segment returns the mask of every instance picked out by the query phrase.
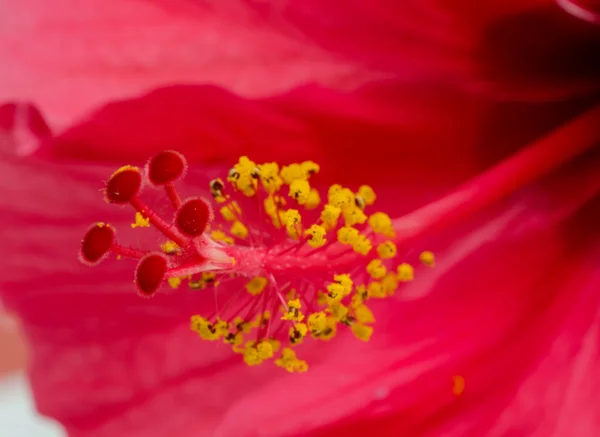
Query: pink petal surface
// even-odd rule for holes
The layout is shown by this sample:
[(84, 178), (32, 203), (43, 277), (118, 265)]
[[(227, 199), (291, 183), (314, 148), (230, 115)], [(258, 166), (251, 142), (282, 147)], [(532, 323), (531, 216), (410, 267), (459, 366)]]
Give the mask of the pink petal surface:
[(209, 4), (179, 0), (148, 2), (141, 0), (110, 1), (95, 0), (83, 2), (75, 0), (3, 0), (0, 21), (0, 61), (3, 66), (0, 76), (0, 101), (32, 100), (48, 115), (50, 124), (57, 128), (65, 127), (94, 107), (112, 99), (125, 97), (151, 89), (160, 84), (188, 82), (219, 84), (250, 96), (276, 92), (307, 81), (318, 81), (335, 86), (348, 87), (369, 77), (361, 68), (334, 61), (315, 46), (303, 44), (264, 26), (259, 26), (248, 17), (247, 11), (238, 8), (231, 2), (225, 13), (219, 13)]
[(587, 54), (597, 52), (599, 47), (597, 26), (568, 14), (553, 0), (494, 0), (483, 2), (459, 2), (452, 0), (404, 0), (351, 1), (347, 8), (340, 8), (337, 0), (294, 0), (282, 2), (269, 2), (246, 0), (264, 20), (291, 34), (300, 33), (317, 44), (350, 60), (357, 61), (375, 70), (391, 73), (396, 77), (426, 79), (502, 98), (524, 98), (536, 100), (545, 100), (575, 93), (585, 93), (598, 87), (597, 77), (600, 66), (598, 58)]

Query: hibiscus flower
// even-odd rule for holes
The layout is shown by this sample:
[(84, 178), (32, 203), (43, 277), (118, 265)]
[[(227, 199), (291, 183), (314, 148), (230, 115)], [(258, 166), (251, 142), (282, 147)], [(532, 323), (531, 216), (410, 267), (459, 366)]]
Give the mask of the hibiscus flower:
[[(108, 95), (122, 97), (84, 116), (81, 111), (98, 102), (106, 83), (72, 103), (57, 101), (52, 86), (29, 96), (58, 130), (53, 135), (36, 106), (17, 103), (3, 105), (1, 235), (5, 250), (0, 288), (5, 305), (19, 314), (31, 345), (30, 378), (40, 412), (60, 421), (72, 436), (157, 435), (271, 436), (292, 435), (474, 435), (591, 436), (598, 428), (598, 376), (594, 366), (599, 354), (598, 235), (600, 157), (598, 149), (600, 66), (594, 56), (600, 45), (598, 28), (552, 1), (512, 1), (467, 7), (451, 2), (364, 2), (342, 9), (333, 0), (239, 4), (233, 23), (269, 31), (254, 44), (296, 41), (292, 61), (311, 66), (319, 57), (326, 66), (317, 84), (300, 85), (309, 78), (264, 68), (264, 87), (251, 98), (243, 87), (224, 88), (243, 68), (234, 68), (220, 85), (168, 85), (118, 80)], [(103, 203), (101, 191), (115, 169), (126, 164), (141, 166), (164, 148), (180, 151), (188, 160), (187, 176), (177, 187), (182, 196), (211, 196), (211, 180), (225, 180), (240, 156), (247, 155), (257, 163), (315, 161), (321, 168), (309, 181), (326, 203), (329, 185), (339, 183), (369, 202), (359, 186), (370, 185), (377, 197), (369, 213), (382, 210), (392, 219), (390, 233), (397, 250), (393, 269), (406, 262), (414, 266), (414, 280), (400, 283), (391, 296), (366, 301), (375, 321), (368, 340), (340, 322), (330, 342), (306, 339), (294, 349), (305, 372), (286, 372), (270, 360), (251, 367), (223, 341), (204, 341), (190, 327), (190, 315), (206, 316), (228, 302), (239, 305), (240, 280), (199, 289), (185, 285), (145, 287), (140, 268), (128, 260), (107, 260), (92, 269), (77, 262), (81, 237), (94, 221), (108, 223), (117, 230), (120, 244), (148, 250), (165, 241), (143, 225), (150, 208), (166, 218), (171, 211), (160, 190), (147, 190), (147, 206), (132, 229), (133, 211)], [(199, 23), (224, 23), (234, 9), (179, 2), (135, 3), (138, 17), (189, 26), (189, 35), (203, 35)], [(160, 62), (154, 69), (164, 74), (157, 81), (215, 82), (216, 78), (165, 74)], [(116, 8), (102, 23), (112, 34), (125, 10)], [(337, 282), (327, 265), (323, 288)], [(157, 87), (147, 94), (121, 98), (150, 85)], [(249, 233), (257, 230), (261, 220), (243, 222)], [(139, 297), (132, 279), (142, 291), (152, 291), (152, 299)], [(429, 255), (419, 264), (422, 251), (435, 253), (435, 268)], [(315, 292), (300, 310), (319, 302)], [(292, 310), (278, 316), (299, 317)], [(114, 53), (127, 38), (120, 36)], [(357, 273), (347, 273), (358, 284)]]

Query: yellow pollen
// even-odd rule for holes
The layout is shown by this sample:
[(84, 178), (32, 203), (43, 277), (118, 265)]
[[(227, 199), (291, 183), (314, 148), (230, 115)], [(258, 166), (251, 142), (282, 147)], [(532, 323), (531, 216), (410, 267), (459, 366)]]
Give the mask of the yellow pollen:
[(375, 281), (373, 281), (368, 285), (367, 290), (367, 294), (369, 298), (383, 298), (387, 297), (387, 295), (383, 286), (381, 282)]
[(380, 259), (374, 259), (368, 264), (366, 269), (370, 276), (375, 279), (379, 279), (383, 278), (386, 274), (387, 270), (385, 266)]
[(369, 308), (363, 304), (354, 308), (354, 314), (357, 321), (364, 324), (372, 323), (376, 322), (373, 314)]
[(248, 235), (249, 232), (247, 228), (244, 224), (239, 221), (235, 221), (231, 227), (230, 231), (232, 235), (233, 235), (241, 239), (245, 239)]
[(343, 244), (353, 245), (359, 238), (359, 231), (355, 228), (344, 226), (339, 229), (337, 233), (338, 241)]
[(220, 208), (220, 212), (224, 219), (228, 221), (233, 221), (238, 219), (241, 215), (241, 209), (239, 205), (235, 200), (230, 203)]
[(343, 211), (347, 209), (356, 208), (355, 200), (355, 196), (353, 192), (345, 187), (340, 189), (336, 189), (329, 197), (329, 204), (339, 208)]
[(392, 222), (390, 218), (387, 214), (380, 212), (376, 212), (369, 217), (368, 222), (374, 232), (385, 235), (392, 238), (395, 234), (393, 227)]
[(331, 205), (326, 204), (323, 209), (321, 213), (320, 218), (323, 223), (324, 227), (329, 230), (333, 229), (337, 226), (338, 220), (341, 214), (341, 209)]
[(231, 237), (224, 233), (223, 231), (219, 230), (215, 230), (211, 232), (211, 237), (213, 240), (222, 242), (230, 245), (234, 244), (235, 240)]
[(300, 214), (297, 210), (293, 209), (289, 209), (282, 215), (282, 219), (287, 231), (289, 236), (294, 239), (298, 239), (300, 235), (299, 231), (301, 227), (301, 218)]
[(307, 238), (308, 243), (311, 247), (316, 248), (321, 247), (325, 245), (327, 241), (325, 237), (327, 231), (321, 226), (314, 224), (309, 228), (305, 231), (305, 235)]
[(244, 349), (243, 354), (243, 359), (245, 363), (249, 366), (255, 366), (260, 364), (263, 362), (263, 358), (261, 358), (259, 351), (251, 345), (247, 345)]
[(361, 209), (357, 207), (353, 208), (346, 208), (343, 212), (344, 221), (346, 226), (352, 226), (358, 224), (363, 224), (367, 221), (367, 217)]
[(284, 320), (300, 322), (304, 319), (304, 315), (300, 310), (301, 306), (300, 299), (288, 300), (288, 309), (285, 313), (281, 318), (281, 320)]
[(290, 185), (289, 196), (293, 198), (301, 205), (306, 204), (311, 190), (309, 182), (305, 180), (294, 180)]
[(131, 225), (132, 228), (143, 227), (150, 227), (150, 222), (149, 218), (145, 218), (140, 212), (136, 212), (134, 221)]
[(306, 324), (302, 323), (297, 323), (293, 326), (289, 328), (289, 339), (292, 345), (300, 344), (305, 336), (306, 336), (308, 332), (308, 328)]
[(259, 357), (263, 360), (268, 359), (273, 357), (273, 353), (274, 353), (272, 344), (270, 342), (266, 341), (261, 341), (257, 346), (257, 350)]
[(327, 316), (324, 311), (319, 311), (321, 312), (311, 313), (308, 318), (307, 323), (308, 327), (312, 334), (317, 336), (324, 331), (327, 327)]
[(376, 195), (375, 193), (371, 187), (367, 185), (362, 185), (359, 189), (357, 193), (357, 195), (361, 197), (367, 206), (373, 205), (376, 199)]
[(299, 360), (296, 356), (295, 351), (290, 348), (284, 348), (281, 357), (275, 360), (275, 364), (279, 367), (285, 368), (290, 373), (296, 372), (301, 373), (308, 371), (308, 364), (303, 360)]
[(175, 242), (171, 241), (166, 241), (166, 242), (160, 245), (160, 246), (164, 253), (169, 254), (173, 254), (178, 252), (179, 248), (177, 244)]
[(302, 171), (306, 178), (308, 178), (313, 175), (319, 173), (320, 169), (320, 166), (316, 163), (312, 161), (305, 161), (300, 164), (300, 166)]
[(394, 294), (398, 286), (398, 280), (396, 276), (392, 273), (388, 273), (382, 280), (381, 282), (383, 289), (387, 296), (390, 296)]
[(273, 194), (278, 191), (281, 187), (283, 183), (282, 179), (279, 175), (279, 168), (278, 164), (273, 162), (264, 164), (258, 166), (260, 174), (260, 178), (263, 186), (266, 192), (270, 194)]
[(400, 282), (408, 282), (413, 280), (414, 278), (414, 269), (410, 264), (406, 263), (401, 263), (397, 268), (397, 277)]
[(357, 252), (363, 255), (367, 255), (370, 251), (372, 248), (372, 244), (370, 240), (364, 235), (360, 235), (352, 242), (352, 246), (355, 252)]
[(263, 292), (268, 283), (268, 279), (260, 276), (256, 276), (249, 281), (246, 285), (247, 291), (252, 295), (256, 296)]
[(434, 254), (430, 251), (425, 251), (421, 253), (420, 258), (421, 262), (426, 265), (430, 267), (434, 267), (435, 263), (435, 258)]
[(321, 202), (320, 195), (318, 191), (318, 190), (313, 188), (310, 191), (305, 204), (306, 209), (310, 210), (314, 209), (319, 206), (320, 202)]
[(300, 164), (291, 164), (291, 165), (283, 167), (281, 171), (280, 175), (283, 180), (285, 184), (290, 185), (296, 180), (306, 180), (306, 175)]
[(370, 326), (359, 323), (356, 323), (351, 326), (351, 328), (355, 336), (359, 339), (363, 341), (369, 341), (371, 336), (373, 332), (373, 328)]
[(168, 278), (167, 281), (170, 287), (174, 289), (177, 289), (180, 285), (182, 281), (182, 278), (178, 277), (171, 277), (173, 278)]
[(382, 259), (390, 259), (396, 256), (397, 252), (397, 248), (395, 244), (391, 241), (387, 241), (378, 245), (377, 250), (377, 251), (379, 255)]

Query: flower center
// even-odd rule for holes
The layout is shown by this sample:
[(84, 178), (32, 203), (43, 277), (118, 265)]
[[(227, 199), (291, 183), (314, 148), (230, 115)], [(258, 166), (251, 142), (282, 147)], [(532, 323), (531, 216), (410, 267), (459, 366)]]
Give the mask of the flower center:
[[(165, 282), (177, 290), (185, 283), (190, 290), (214, 289), (216, 298), (224, 304), (209, 314), (191, 315), (191, 328), (202, 340), (226, 342), (250, 366), (274, 359), (275, 364), (291, 372), (304, 372), (308, 364), (297, 357), (294, 348), (309, 337), (322, 342), (332, 339), (341, 328), (351, 330), (358, 339), (368, 341), (372, 335), (375, 318), (368, 305), (369, 300), (386, 298), (394, 294), (400, 282), (412, 281), (414, 274), (412, 264), (395, 262), (397, 251), (392, 220), (383, 212), (371, 211), (376, 199), (373, 189), (363, 184), (356, 192), (336, 184), (322, 193), (310, 184), (320, 171), (319, 165), (311, 161), (280, 167), (277, 163), (258, 164), (245, 157), (240, 158), (225, 178), (212, 180), (208, 185), (214, 201), (196, 197), (181, 201), (173, 183), (185, 174), (187, 165), (182, 155), (172, 151), (164, 151), (153, 157), (145, 168), (146, 178), (154, 187), (163, 187), (174, 211), (173, 222), (166, 222), (140, 199), (142, 177), (138, 168), (128, 165), (116, 171), (106, 183), (105, 197), (108, 202), (118, 204), (129, 203), (136, 209), (134, 228), (154, 225), (166, 238), (159, 251), (146, 252), (120, 246), (116, 241), (114, 228), (102, 223), (92, 226), (83, 239), (80, 257), (86, 264), (97, 264), (110, 252), (139, 261), (135, 271), (135, 284), (143, 297), (153, 296)], [(424, 251), (420, 259), (427, 266), (434, 266), (434, 255)]]

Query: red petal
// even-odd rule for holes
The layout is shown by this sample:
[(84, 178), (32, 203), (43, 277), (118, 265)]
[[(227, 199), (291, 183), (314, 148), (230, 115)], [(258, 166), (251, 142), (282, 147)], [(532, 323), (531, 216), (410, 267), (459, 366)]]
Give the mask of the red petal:
[(31, 100), (47, 114), (52, 126), (63, 128), (89, 111), (107, 101), (137, 94), (162, 84), (175, 83), (211, 83), (224, 85), (244, 94), (255, 95), (273, 93), (307, 81), (319, 80), (329, 84), (354, 83), (365, 75), (326, 56), (317, 49), (292, 40), (248, 17), (247, 11), (230, 7), (222, 14), (212, 5), (184, 0), (117, 2), (65, 0), (49, 3), (43, 0), (13, 0), (4, 3), (0, 27), (10, 33), (0, 48), (0, 65), (4, 65), (0, 82), (0, 102), (7, 100)]

